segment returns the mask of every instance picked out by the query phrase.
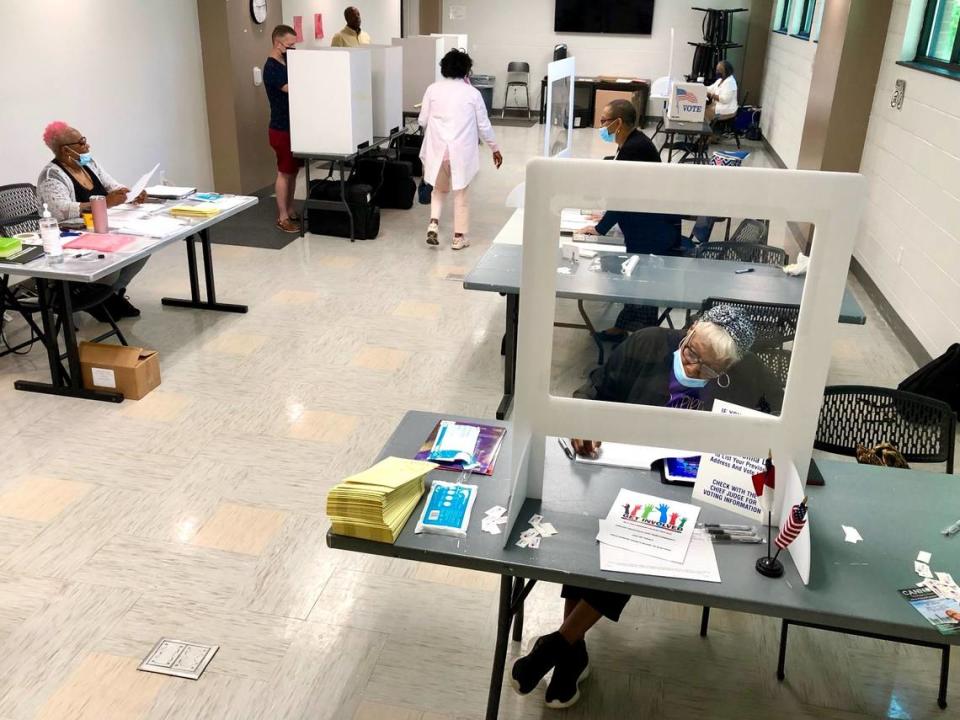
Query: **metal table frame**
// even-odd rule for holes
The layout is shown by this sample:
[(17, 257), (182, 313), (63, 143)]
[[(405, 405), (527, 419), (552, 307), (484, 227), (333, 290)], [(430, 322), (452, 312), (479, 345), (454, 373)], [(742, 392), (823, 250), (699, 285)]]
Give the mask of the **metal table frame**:
[[(752, 545), (719, 545), (715, 547), (724, 582), (712, 583), (600, 571), (596, 558), (594, 516), (605, 514), (618, 487), (630, 487), (689, 502), (689, 489), (659, 484), (659, 472), (577, 465), (566, 460), (555, 443), (547, 441), (545, 493), (554, 485), (556, 497), (545, 501), (527, 499), (505, 549), (501, 537), (479, 532), (476, 514), (495, 504), (506, 505), (510, 487), (510, 437), (505, 440), (492, 477), (482, 478), (468, 536), (463, 540), (433, 535), (416, 535), (409, 520), (394, 545), (326, 533), (330, 548), (500, 574), (496, 641), (485, 718), (497, 719), (508, 643), (522, 640), (523, 603), (538, 581), (577, 585), (703, 607), (699, 632), (706, 636), (710, 607), (784, 619), (785, 627), (792, 624), (941, 649), (938, 706), (945, 708), (950, 646), (960, 644), (960, 635), (941, 636), (896, 592), (913, 576), (909, 561), (919, 541), (957, 576), (960, 566), (938, 529), (955, 519), (955, 509), (942, 504), (929, 508), (930, 518), (919, 511), (953, 484), (952, 477), (940, 474), (879, 468), (835, 461), (820, 461), (822, 473), (836, 479), (824, 488), (810, 488), (811, 505), (817, 514), (811, 524), (813, 561), (811, 584), (804, 588), (789, 559), (784, 579), (761, 578), (753, 569), (753, 561), (763, 551)], [(478, 421), (474, 418), (409, 411), (378, 456), (412, 457), (438, 419)], [(547, 540), (537, 551), (513, 546), (526, 518), (538, 511), (561, 528), (561, 534)], [(839, 535), (839, 524), (846, 519), (870, 534), (872, 544), (849, 545)], [(705, 522), (735, 522), (738, 516), (705, 504), (700, 517)], [(889, 503), (890, 491), (896, 486), (915, 487), (897, 508)], [(776, 677), (784, 679), (786, 632), (782, 633)], [(900, 532), (880, 537), (895, 515), (901, 523)], [(868, 560), (848, 570), (839, 569), (844, 559)], [(426, 479), (450, 480), (446, 471), (434, 470)], [(895, 567), (896, 579), (883, 578), (883, 566)], [(850, 601), (851, 587), (862, 588), (862, 596)], [(426, 493), (410, 517), (420, 517)], [(892, 555), (902, 552), (903, 570)]]
[(706, 121), (698, 122), (681, 122), (664, 117), (662, 127), (658, 126), (657, 132), (664, 134), (665, 138), (660, 150), (661, 154), (666, 147), (668, 151), (667, 162), (671, 162), (675, 148), (675, 135), (681, 135), (697, 138), (692, 141), (693, 151), (686, 150), (679, 162), (685, 162), (688, 156), (692, 154), (696, 163), (706, 165), (709, 161), (707, 155), (710, 137), (713, 133), (712, 127)]

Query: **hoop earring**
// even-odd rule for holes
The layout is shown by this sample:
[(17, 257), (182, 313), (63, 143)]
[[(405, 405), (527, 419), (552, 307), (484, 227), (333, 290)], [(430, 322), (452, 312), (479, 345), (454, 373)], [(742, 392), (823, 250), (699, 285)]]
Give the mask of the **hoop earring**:
[[(730, 377), (726, 372), (721, 375), (717, 377), (717, 383), (720, 388), (726, 388), (730, 386)], [(721, 382), (722, 377), (727, 379), (725, 384)]]

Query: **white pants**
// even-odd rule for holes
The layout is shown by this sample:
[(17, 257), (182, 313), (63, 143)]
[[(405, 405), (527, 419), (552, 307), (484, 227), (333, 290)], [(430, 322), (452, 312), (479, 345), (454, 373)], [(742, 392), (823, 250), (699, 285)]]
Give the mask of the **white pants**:
[[(445, 159), (440, 166), (431, 197), (431, 218), (439, 220), (441, 217), (443, 205), (447, 197), (451, 192), (452, 185), (449, 159)], [(457, 190), (452, 190), (454, 203), (454, 233), (466, 235), (469, 227), (469, 220), (470, 206), (467, 192), (468, 188)]]

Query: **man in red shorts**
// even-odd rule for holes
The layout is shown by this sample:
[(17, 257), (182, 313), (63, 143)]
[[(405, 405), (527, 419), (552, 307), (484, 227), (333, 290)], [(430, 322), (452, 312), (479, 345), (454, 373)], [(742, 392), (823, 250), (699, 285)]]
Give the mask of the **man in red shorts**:
[(263, 80), (270, 108), (269, 141), (277, 156), (278, 173), (275, 183), (275, 188), (278, 213), (277, 228), (285, 232), (298, 233), (301, 219), (294, 213), (294, 193), (297, 177), (302, 161), (295, 159), (291, 152), (288, 83), (286, 60), (287, 52), (295, 48), (296, 32), (289, 26), (280, 24), (272, 32), (273, 47), (263, 69)]

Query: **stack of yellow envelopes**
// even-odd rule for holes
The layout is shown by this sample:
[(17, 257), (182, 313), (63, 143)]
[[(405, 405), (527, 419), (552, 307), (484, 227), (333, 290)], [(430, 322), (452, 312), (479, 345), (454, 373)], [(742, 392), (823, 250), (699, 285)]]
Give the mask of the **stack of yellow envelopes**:
[(388, 543), (394, 543), (424, 492), (424, 476), (438, 465), (433, 463), (394, 457), (388, 457), (367, 470), (346, 479), (332, 488), (327, 497), (327, 513), (335, 534)]
[(177, 205), (169, 209), (170, 214), (176, 216), (184, 217), (207, 218), (212, 217), (220, 213), (220, 209), (213, 205), (206, 203), (199, 203), (197, 204), (187, 204)]

